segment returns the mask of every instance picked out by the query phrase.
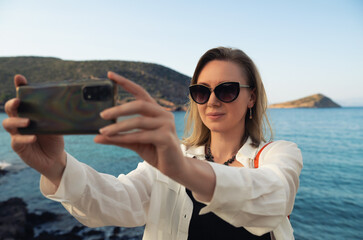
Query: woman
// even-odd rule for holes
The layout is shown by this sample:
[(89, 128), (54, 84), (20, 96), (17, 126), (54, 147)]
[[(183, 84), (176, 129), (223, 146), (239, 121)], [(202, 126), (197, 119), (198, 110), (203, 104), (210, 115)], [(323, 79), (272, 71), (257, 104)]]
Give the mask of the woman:
[[(142, 87), (112, 72), (108, 72), (108, 77), (135, 96), (135, 101), (103, 111), (100, 115), (105, 119), (112, 119), (120, 116), (136, 114), (141, 116), (104, 127), (95, 138), (95, 143), (116, 145), (134, 150), (145, 160), (133, 171), (126, 175), (121, 175), (117, 178), (97, 172), (88, 166), (76, 160), (64, 150), (64, 144), (62, 136), (25, 136), (18, 134), (17, 128), (27, 126), (30, 120), (17, 117), (18, 98), (7, 101), (5, 109), (10, 118), (4, 120), (3, 126), (11, 135), (13, 149), (29, 165), (42, 174), (40, 185), (42, 193), (50, 199), (61, 202), (68, 211), (83, 224), (92, 227), (109, 225), (129, 227), (146, 225), (143, 239), (293, 239), (293, 232), (287, 216), (291, 213), (299, 183), (299, 176), (302, 166), (301, 152), (293, 142), (275, 141), (260, 151), (266, 144), (263, 133), (265, 113), (267, 104), (264, 88), (255, 65), (249, 57), (240, 50), (225, 48), (216, 48), (208, 51), (202, 56), (196, 68), (190, 88), (191, 99), (188, 114), (187, 137), (181, 147), (175, 129), (173, 114), (166, 111), (158, 105)], [(26, 84), (26, 79), (18, 74), (15, 78), (15, 86)], [(253, 160), (259, 151), (259, 168), (253, 169)], [(119, 134), (134, 129), (141, 130)]]

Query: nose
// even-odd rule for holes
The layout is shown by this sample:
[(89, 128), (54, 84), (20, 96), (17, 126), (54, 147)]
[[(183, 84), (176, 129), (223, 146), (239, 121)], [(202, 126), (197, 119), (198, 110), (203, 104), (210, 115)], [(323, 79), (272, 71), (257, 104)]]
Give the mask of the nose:
[(207, 103), (207, 105), (212, 106), (218, 106), (222, 103), (221, 102), (216, 96), (214, 92), (214, 90), (211, 94)]

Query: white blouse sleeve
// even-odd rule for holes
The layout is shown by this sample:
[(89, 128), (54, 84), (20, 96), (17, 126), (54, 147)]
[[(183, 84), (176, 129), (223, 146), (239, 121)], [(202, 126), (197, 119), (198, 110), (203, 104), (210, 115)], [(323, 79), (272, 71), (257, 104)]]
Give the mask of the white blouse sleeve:
[(216, 185), (212, 199), (209, 203), (205, 203), (207, 206), (200, 210), (200, 214), (204, 214), (209, 212), (213, 212), (224, 220), (237, 227), (244, 227), (251, 232), (258, 235), (274, 230), (292, 211), (299, 184), (299, 177), (302, 167), (302, 157), (301, 152), (295, 143), (283, 141), (276, 141), (265, 148), (260, 155), (260, 167), (256, 169), (243, 167), (237, 168), (214, 163), (210, 163), (213, 168), (216, 175)]
[(155, 171), (152, 171), (152, 167), (145, 162), (139, 163), (137, 168), (126, 176), (122, 174), (117, 178), (111, 175), (99, 173), (90, 167), (74, 159), (71, 155), (67, 154), (67, 164), (61, 180), (60, 186), (56, 189), (45, 177), (41, 176), (40, 188), (43, 195), (48, 198), (62, 203), (69, 213), (73, 215), (78, 221), (87, 226), (91, 227), (95, 227), (111, 225), (115, 226), (132, 227), (145, 225), (146, 217), (148, 211), (152, 180), (155, 176)]

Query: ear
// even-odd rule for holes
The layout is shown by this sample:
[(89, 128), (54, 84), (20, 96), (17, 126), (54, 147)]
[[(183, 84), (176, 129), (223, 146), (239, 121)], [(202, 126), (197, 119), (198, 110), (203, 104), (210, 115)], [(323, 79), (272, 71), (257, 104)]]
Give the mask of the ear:
[(256, 101), (256, 90), (254, 87), (254, 89), (250, 91), (250, 99), (248, 104), (248, 108), (252, 108), (254, 105)]

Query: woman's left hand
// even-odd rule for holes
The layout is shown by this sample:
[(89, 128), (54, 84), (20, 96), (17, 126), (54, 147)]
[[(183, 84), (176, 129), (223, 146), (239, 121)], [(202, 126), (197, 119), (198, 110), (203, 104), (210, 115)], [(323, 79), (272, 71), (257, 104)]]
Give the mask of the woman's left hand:
[[(139, 154), (143, 159), (169, 177), (176, 177), (182, 168), (185, 161), (180, 147), (180, 143), (175, 128), (174, 115), (163, 108), (148, 94), (148, 92), (139, 85), (113, 72), (109, 72), (108, 77), (134, 96), (137, 100), (117, 106), (105, 110), (101, 113), (101, 117), (105, 119), (116, 119), (121, 116), (125, 116), (137, 114), (140, 116), (131, 118), (112, 124), (100, 129), (100, 135), (97, 135), (94, 139), (96, 143), (115, 145), (133, 150)], [(128, 131), (137, 129), (137, 131)]]

